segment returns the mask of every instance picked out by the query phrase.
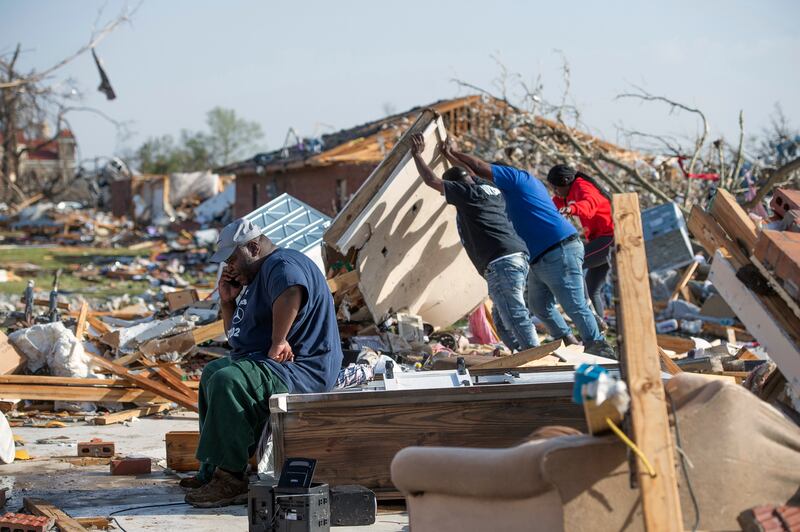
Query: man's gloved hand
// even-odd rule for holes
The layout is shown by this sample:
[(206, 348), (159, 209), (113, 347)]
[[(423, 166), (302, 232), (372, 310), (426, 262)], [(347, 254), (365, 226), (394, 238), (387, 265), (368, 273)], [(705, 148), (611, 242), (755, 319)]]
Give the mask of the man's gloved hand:
[(572, 208), (572, 206), (569, 205), (562, 207), (559, 209), (559, 213), (565, 216), (570, 216), (574, 214)]
[(283, 340), (278, 342), (273, 342), (268, 353), (268, 358), (280, 363), (293, 361), (294, 357), (291, 347), (287, 341)]

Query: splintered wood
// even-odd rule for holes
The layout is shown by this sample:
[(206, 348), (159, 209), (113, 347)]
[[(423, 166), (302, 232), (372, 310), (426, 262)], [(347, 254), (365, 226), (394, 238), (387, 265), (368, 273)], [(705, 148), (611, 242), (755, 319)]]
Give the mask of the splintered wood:
[(664, 388), (661, 379), (660, 358), (656, 335), (638, 196), (634, 193), (613, 195), (613, 215), (615, 227), (617, 288), (619, 297), (617, 316), (620, 324), (622, 361), (624, 365), (631, 397), (631, 415), (633, 423), (633, 439), (651, 463), (656, 473), (652, 478), (643, 464), (639, 463), (638, 480), (641, 488), (645, 526), (647, 530), (682, 531), (683, 527), (675, 467), (672, 437), (670, 432)]

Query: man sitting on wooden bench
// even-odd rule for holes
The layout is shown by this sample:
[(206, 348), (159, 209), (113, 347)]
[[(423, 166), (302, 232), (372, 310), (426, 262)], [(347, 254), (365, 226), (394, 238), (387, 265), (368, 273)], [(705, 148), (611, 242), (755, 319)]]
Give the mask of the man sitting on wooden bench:
[(276, 247), (251, 221), (238, 219), (224, 228), (220, 235), (212, 262), (227, 262), (218, 285), (222, 314), (231, 350), (230, 356), (210, 362), (202, 371), (199, 392), (200, 437), (196, 455), (202, 466), (198, 475), (181, 481), (181, 487), (193, 488), (186, 496), (186, 502), (197, 507), (216, 507), (245, 502), (248, 489), (246, 470), (248, 461), (269, 418), (268, 400), (271, 394), (325, 392), (333, 388), (342, 363), (342, 353), (333, 300), (325, 279), (314, 262), (298, 251)]

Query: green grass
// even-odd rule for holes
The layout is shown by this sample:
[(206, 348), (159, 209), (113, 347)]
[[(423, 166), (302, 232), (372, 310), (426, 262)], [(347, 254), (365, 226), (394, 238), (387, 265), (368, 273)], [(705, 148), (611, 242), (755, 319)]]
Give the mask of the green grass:
[(35, 275), (26, 275), (16, 274), (23, 280), (4, 283), (0, 283), (0, 293), (23, 294), (29, 279), (34, 279), (37, 297), (47, 297), (52, 286), (53, 276), (57, 269), (63, 269), (59, 285), (60, 290), (66, 293), (73, 293), (95, 298), (103, 298), (122, 295), (127, 293), (135, 295), (143, 292), (151, 285), (146, 281), (127, 281), (104, 279), (100, 282), (93, 282), (73, 276), (69, 266), (76, 264), (81, 265), (91, 263), (96, 257), (115, 257), (148, 256), (149, 250), (134, 251), (123, 248), (114, 249), (106, 248), (55, 248), (28, 246), (20, 246), (12, 248), (0, 248), (0, 268), (17, 263), (31, 263), (43, 269)]

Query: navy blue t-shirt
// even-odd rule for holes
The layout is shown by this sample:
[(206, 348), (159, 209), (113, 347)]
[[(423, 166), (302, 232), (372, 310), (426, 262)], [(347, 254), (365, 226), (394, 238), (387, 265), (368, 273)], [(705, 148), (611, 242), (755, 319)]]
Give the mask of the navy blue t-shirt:
[[(284, 381), (290, 393), (310, 393), (330, 391), (334, 386), (341, 367), (343, 356), (332, 295), (324, 277), (314, 262), (300, 252), (289, 249), (279, 248), (268, 256), (252, 283), (244, 287), (227, 334), (233, 360), (246, 357), (265, 364)], [(290, 329), (287, 340), (294, 354), (294, 362), (279, 363), (266, 357), (272, 342), (272, 307), (275, 299), (291, 286), (301, 286), (304, 290), (303, 302), (296, 318)]]
[(494, 184), (502, 191), (505, 198), (508, 215), (516, 231), (527, 245), (532, 261), (549, 247), (576, 233), (576, 229), (558, 212), (544, 184), (527, 172), (510, 166), (491, 164)]

